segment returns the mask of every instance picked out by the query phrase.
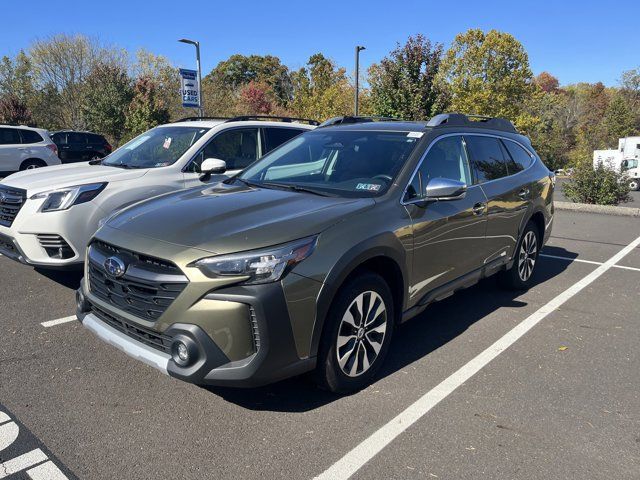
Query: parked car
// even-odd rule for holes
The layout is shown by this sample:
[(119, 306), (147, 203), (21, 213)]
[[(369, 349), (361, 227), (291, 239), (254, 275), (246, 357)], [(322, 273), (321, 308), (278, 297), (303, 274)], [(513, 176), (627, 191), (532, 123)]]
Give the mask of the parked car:
[(356, 390), (369, 384), (385, 359), (396, 325), (418, 315), (431, 303), (498, 272), (505, 287), (521, 289), (531, 286), (540, 248), (549, 237), (552, 225), (554, 177), (535, 153), (528, 138), (517, 133), (510, 122), (500, 119), (472, 119), (460, 114), (443, 114), (424, 122), (373, 122), (357, 118), (302, 134), (229, 179), (215, 185), (165, 195), (130, 207), (110, 217), (90, 242), (83, 283), (77, 293), (77, 315), (84, 325), (108, 343), (172, 376), (194, 383), (235, 386), (259, 385), (315, 369), (320, 386), (341, 393)]
[(5, 178), (0, 185), (0, 253), (15, 260), (36, 266), (58, 268), (83, 264), (87, 242), (98, 228), (99, 221), (121, 207), (164, 193), (205, 184), (225, 178), (219, 165), (226, 162), (226, 175), (234, 174), (256, 160), (263, 154), (304, 131), (314, 128), (312, 120), (306, 124), (286, 118), (239, 117), (231, 119), (204, 119), (191, 118), (175, 123), (160, 126), (146, 132), (127, 143), (102, 160), (55, 166), (42, 171), (21, 172)]
[(57, 155), (57, 146), (50, 140), (48, 131), (41, 129), (23, 126), (0, 125), (0, 172), (13, 172), (33, 169), (50, 165), (59, 165), (61, 162)]
[(101, 159), (108, 155), (112, 152), (112, 147), (104, 136), (95, 133), (69, 130), (52, 132), (51, 138), (58, 148), (59, 156), (63, 163), (69, 163)]

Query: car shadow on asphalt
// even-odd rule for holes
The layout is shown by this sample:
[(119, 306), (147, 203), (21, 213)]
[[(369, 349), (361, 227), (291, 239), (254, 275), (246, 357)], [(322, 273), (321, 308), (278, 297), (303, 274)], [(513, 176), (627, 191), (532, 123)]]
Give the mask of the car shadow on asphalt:
[[(491, 313), (503, 307), (514, 308), (526, 307), (527, 303), (519, 299), (523, 292), (505, 290), (499, 287), (495, 275), (442, 301), (434, 303), (418, 316), (400, 326), (395, 332), (389, 353), (382, 368), (377, 377), (377, 381), (398, 371), (426, 356), (457, 337), (475, 323)], [(241, 389), (214, 387), (204, 387), (209, 391), (239, 406), (251, 410), (286, 412), (302, 412), (314, 410), (342, 397), (319, 389), (315, 386), (311, 373), (262, 387), (251, 389)], [(572, 263), (563, 261), (539, 262), (534, 276), (535, 286), (541, 284), (561, 274)], [(576, 259), (577, 254), (558, 247), (545, 247), (544, 254)]]
[(75, 290), (79, 288), (81, 279), (83, 278), (83, 269), (79, 267), (67, 270), (56, 270), (40, 268), (37, 267), (33, 269), (38, 273), (55, 282), (69, 289)]

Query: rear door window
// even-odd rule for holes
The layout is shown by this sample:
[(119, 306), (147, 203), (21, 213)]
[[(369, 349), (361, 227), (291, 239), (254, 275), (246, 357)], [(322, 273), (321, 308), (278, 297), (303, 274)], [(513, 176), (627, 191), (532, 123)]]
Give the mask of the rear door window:
[(280, 128), (272, 127), (263, 129), (265, 137), (265, 150), (263, 155), (269, 152), (305, 131), (300, 129), (290, 128)]
[(22, 143), (25, 144), (29, 144), (38, 143), (42, 141), (43, 141), (43, 139), (38, 132), (31, 130), (25, 130), (21, 129), (20, 132), (22, 139)]
[(466, 135), (465, 140), (468, 152), (474, 168), (477, 183), (481, 183), (505, 177), (509, 174), (506, 161), (503, 152), (503, 148), (498, 138), (486, 136)]
[(258, 138), (258, 128), (239, 128), (222, 132), (211, 140), (204, 150), (203, 159), (212, 158), (222, 159), (226, 162), (228, 170), (233, 170), (242, 169), (254, 162), (259, 157)]
[(18, 129), (6, 128), (0, 128), (0, 145), (6, 145), (21, 144), (21, 138), (19, 134)]
[(531, 155), (522, 147), (516, 143), (508, 140), (503, 140), (503, 143), (507, 150), (510, 158), (508, 166), (510, 174), (519, 172), (527, 168), (531, 165), (532, 159)]
[(62, 145), (67, 144), (67, 137), (66, 133), (59, 132), (52, 135), (52, 141), (58, 145)]
[(68, 135), (68, 143), (71, 144), (86, 144), (87, 142), (86, 135), (82, 133), (74, 132), (69, 132)]

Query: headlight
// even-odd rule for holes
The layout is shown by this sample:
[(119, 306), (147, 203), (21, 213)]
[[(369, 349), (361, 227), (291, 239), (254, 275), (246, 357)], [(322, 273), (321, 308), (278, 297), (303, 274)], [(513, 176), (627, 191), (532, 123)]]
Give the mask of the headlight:
[(44, 198), (45, 200), (40, 209), (41, 212), (59, 211), (67, 209), (74, 205), (85, 203), (92, 200), (107, 186), (107, 182), (75, 186), (44, 192), (32, 196), (31, 199), (39, 199)]
[(315, 249), (317, 237), (310, 237), (282, 245), (259, 250), (249, 251), (237, 254), (225, 255), (210, 257), (199, 260), (190, 265), (198, 268), (202, 273), (210, 278), (237, 277), (245, 276), (249, 277), (242, 283), (247, 284), (263, 284), (278, 281), (296, 265), (311, 255)]

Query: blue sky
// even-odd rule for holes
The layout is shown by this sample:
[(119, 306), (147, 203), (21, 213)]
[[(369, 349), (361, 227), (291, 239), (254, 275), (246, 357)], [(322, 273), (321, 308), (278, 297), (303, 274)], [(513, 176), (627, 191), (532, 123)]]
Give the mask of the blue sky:
[(159, 1), (111, 0), (107, 2), (73, 0), (64, 2), (32, 0), (28, 3), (3, 0), (0, 34), (0, 55), (13, 55), (36, 39), (59, 33), (83, 33), (134, 52), (140, 47), (164, 55), (179, 67), (195, 67), (193, 47), (177, 43), (177, 38), (190, 37), (201, 41), (204, 73), (208, 73), (219, 61), (234, 53), (277, 55), (291, 68), (301, 67), (310, 55), (319, 51), (352, 71), (354, 46), (359, 43), (368, 47), (361, 55), (361, 64), (365, 67), (383, 57), (399, 42), (404, 42), (410, 34), (423, 33), (433, 41), (449, 44), (456, 34), (470, 28), (497, 29), (511, 33), (525, 45), (534, 74), (546, 70), (557, 76), (562, 84), (603, 81), (608, 86), (616, 86), (622, 71), (640, 67), (640, 1), (490, 1), (379, 1), (375, 0), (271, 1)]

